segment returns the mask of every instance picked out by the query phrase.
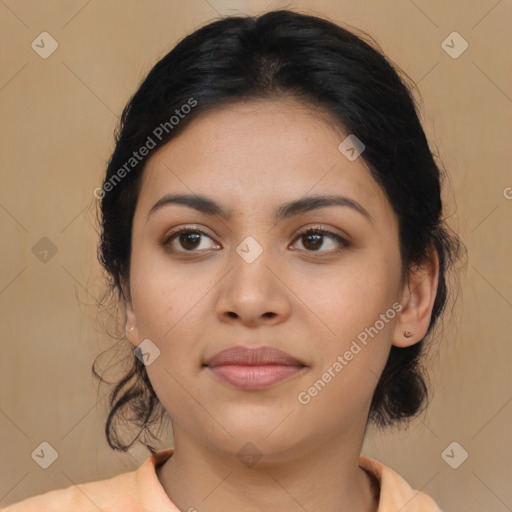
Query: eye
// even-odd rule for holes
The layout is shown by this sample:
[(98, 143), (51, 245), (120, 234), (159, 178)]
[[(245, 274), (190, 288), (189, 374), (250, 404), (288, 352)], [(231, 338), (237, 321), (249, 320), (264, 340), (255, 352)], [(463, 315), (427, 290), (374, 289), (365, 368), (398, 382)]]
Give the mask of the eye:
[[(201, 230), (188, 227), (183, 227), (176, 230), (171, 233), (162, 241), (161, 245), (171, 252), (199, 252), (198, 249), (208, 250), (208, 247), (201, 249), (201, 238), (206, 237), (212, 240), (206, 233)], [(176, 249), (175, 244), (175, 238), (180, 246), (186, 250)], [(217, 249), (220, 246), (216, 245)]]
[[(308, 252), (339, 252), (350, 246), (349, 242), (340, 236), (332, 232), (319, 228), (310, 228), (301, 232), (295, 240), (306, 239), (304, 246)], [(335, 249), (331, 250), (319, 251), (318, 249), (324, 246), (324, 240), (327, 237), (335, 242), (330, 244), (332, 248), (333, 244)]]

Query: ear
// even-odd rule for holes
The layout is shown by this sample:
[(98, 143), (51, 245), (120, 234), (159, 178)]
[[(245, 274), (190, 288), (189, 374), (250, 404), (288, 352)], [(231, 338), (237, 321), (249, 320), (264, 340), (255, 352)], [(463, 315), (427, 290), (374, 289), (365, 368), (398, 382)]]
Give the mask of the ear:
[[(434, 303), (437, 292), (439, 272), (439, 261), (436, 249), (432, 246), (429, 256), (425, 262), (413, 270), (404, 286), (400, 303), (402, 307), (396, 322), (392, 342), (392, 344), (398, 347), (406, 347), (415, 344), (424, 338), (429, 326)], [(409, 336), (404, 336), (406, 332), (412, 334)]]
[(124, 281), (125, 280), (121, 278), (122, 300), (124, 306), (126, 323), (125, 328), (126, 337), (134, 346), (138, 346), (140, 343), (140, 337), (137, 322), (136, 316), (134, 311), (133, 306), (129, 284)]

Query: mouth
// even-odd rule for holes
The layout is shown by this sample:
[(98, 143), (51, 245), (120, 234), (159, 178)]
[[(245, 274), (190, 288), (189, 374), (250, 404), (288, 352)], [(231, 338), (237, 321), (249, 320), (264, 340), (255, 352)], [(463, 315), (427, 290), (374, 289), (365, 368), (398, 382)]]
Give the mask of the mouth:
[(211, 374), (222, 382), (240, 389), (249, 390), (257, 390), (264, 389), (304, 372), (307, 367), (301, 361), (282, 351), (268, 346), (252, 349), (240, 346), (229, 348), (218, 353), (206, 362), (203, 366), (209, 370)]

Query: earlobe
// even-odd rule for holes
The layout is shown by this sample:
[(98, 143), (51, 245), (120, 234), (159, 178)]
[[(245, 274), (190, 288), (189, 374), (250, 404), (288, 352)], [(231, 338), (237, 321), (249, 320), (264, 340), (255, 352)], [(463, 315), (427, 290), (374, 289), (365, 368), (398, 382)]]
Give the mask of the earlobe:
[(126, 337), (131, 344), (135, 346), (139, 346), (139, 334), (137, 324), (136, 316), (133, 307), (131, 295), (129, 287), (122, 281), (121, 287), (122, 289), (123, 299), (122, 297), (125, 313), (125, 331)]
[(405, 347), (413, 345), (423, 339), (429, 327), (434, 303), (437, 292), (439, 273), (439, 262), (437, 252), (433, 246), (430, 255), (426, 262), (410, 272), (407, 282), (404, 286), (401, 303), (403, 307), (397, 319), (392, 341), (393, 345), (399, 347)]

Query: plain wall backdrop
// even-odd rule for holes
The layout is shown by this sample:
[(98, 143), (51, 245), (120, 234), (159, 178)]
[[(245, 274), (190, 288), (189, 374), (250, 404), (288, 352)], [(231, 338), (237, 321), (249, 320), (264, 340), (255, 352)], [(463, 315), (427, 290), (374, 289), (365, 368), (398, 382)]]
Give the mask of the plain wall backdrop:
[[(124, 454), (111, 451), (105, 440), (106, 386), (99, 394), (90, 369), (95, 357), (114, 343), (97, 323), (95, 303), (105, 287), (96, 254), (98, 235), (95, 226), (93, 190), (100, 185), (114, 142), (113, 133), (124, 105), (152, 66), (187, 34), (222, 14), (254, 14), (285, 7), (326, 17), (345, 26), (361, 28), (375, 38), (389, 58), (401, 67), (416, 83), (422, 98), (421, 115), (430, 144), (450, 177), (443, 193), (450, 222), (468, 248), (467, 271), (461, 275), (460, 299), (428, 357), (433, 394), (429, 408), (402, 431), (368, 432), (362, 452), (394, 468), (415, 488), (430, 494), (445, 511), (512, 511), (511, 435), (512, 387), (511, 383), (512, 231), (512, 176), (511, 172), (512, 68), (512, 4), (510, 0), (452, 1), (399, 0), (287, 2), (220, 0), (159, 1), (93, 0), (70, 1), (2, 0), (0, 4), (0, 71), (1, 161), (0, 212), (1, 254), (0, 277), (0, 329), (2, 356), (0, 360), (0, 507), (49, 490), (100, 479), (135, 469), (150, 453), (139, 447)], [(30, 455), (45, 441), (58, 452), (58, 458), (47, 470), (40, 467)], [(46, 31), (59, 47), (45, 59), (53, 44)], [(163, 444), (173, 446), (170, 434)]]

